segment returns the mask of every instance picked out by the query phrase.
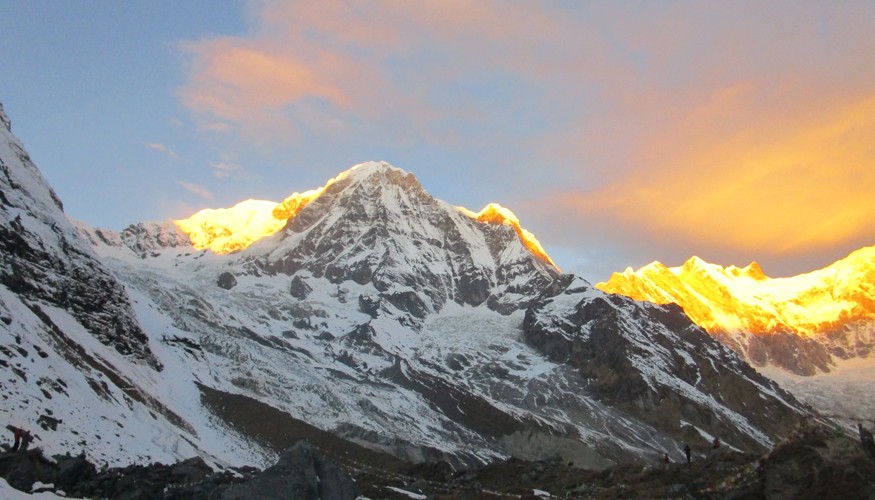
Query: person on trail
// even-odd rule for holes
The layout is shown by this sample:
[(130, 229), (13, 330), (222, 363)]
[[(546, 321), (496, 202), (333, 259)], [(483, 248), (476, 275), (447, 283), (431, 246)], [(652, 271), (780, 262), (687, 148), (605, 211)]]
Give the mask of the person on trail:
[(21, 442), (22, 434), (22, 429), (18, 428), (15, 428), (14, 433), (14, 442), (13, 446), (11, 450), (12, 452), (16, 452), (19, 448)]
[(22, 430), (21, 439), (21, 445), (18, 451), (22, 453), (28, 450), (29, 445), (33, 438), (32, 434), (26, 430)]
[(719, 449), (721, 444), (719, 438), (717, 438), (715, 437), (712, 444), (713, 445), (713, 449)]
[(858, 424), (859, 431), (861, 443), (865, 446), (875, 444), (875, 438), (871, 432), (867, 429), (862, 426), (862, 424)]
[(691, 464), (691, 449), (689, 445), (690, 444), (685, 444), (684, 450), (686, 458), (687, 464)]

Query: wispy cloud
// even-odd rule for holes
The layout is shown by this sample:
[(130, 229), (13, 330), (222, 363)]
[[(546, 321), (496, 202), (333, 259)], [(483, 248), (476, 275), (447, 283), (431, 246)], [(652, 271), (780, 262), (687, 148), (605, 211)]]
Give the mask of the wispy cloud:
[(165, 154), (171, 158), (175, 160), (179, 159), (177, 153), (163, 144), (159, 143), (148, 143), (146, 146), (154, 150), (159, 151)]
[(215, 163), (210, 163), (213, 168), (213, 175), (217, 178), (221, 179), (226, 178), (232, 175), (233, 173), (242, 171), (242, 167), (238, 164), (234, 163), (222, 162)]
[(213, 193), (203, 186), (198, 184), (186, 182), (181, 180), (176, 183), (184, 189), (204, 199), (208, 200), (212, 200), (214, 197)]

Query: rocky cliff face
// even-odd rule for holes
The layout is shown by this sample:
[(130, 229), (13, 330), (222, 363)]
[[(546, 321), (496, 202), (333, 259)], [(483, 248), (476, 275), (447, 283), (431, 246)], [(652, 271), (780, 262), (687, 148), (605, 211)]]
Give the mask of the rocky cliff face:
[(11, 292), (17, 295), (49, 325), (50, 320), (39, 313), (41, 305), (49, 304), (68, 311), (97, 339), (121, 353), (159, 369), (159, 364), (149, 349), (147, 338), (135, 318), (125, 290), (97, 259), (89, 244), (81, 239), (64, 214), (61, 202), (35, 166), (19, 141), (11, 133), (11, 122), (0, 107), (0, 212), (0, 282)]
[(608, 282), (595, 285), (604, 291), (662, 304), (677, 303), (700, 326), (758, 366), (773, 364), (792, 372), (807, 375), (829, 371), (833, 356), (844, 358), (869, 356), (875, 341), (875, 247), (866, 247), (823, 269), (795, 277), (774, 279), (767, 277), (756, 263), (741, 269), (735, 267), (725, 268), (693, 258), (680, 267), (670, 268), (656, 262), (635, 271), (629, 269), (622, 273), (615, 273)]
[[(0, 421), (32, 431), (36, 439), (33, 445), (49, 452), (83, 453), (96, 463), (127, 463), (157, 459), (168, 461), (200, 454), (212, 461), (226, 460), (229, 454), (213, 447), (213, 443), (234, 448), (234, 438), (219, 435), (188, 405), (197, 400), (197, 389), (191, 385), (192, 371), (183, 371), (171, 340), (179, 338), (168, 325), (143, 324), (144, 317), (131, 293), (95, 253), (91, 243), (64, 215), (62, 205), (11, 131), (10, 121), (0, 108), (0, 302), (0, 375), (3, 385)], [(176, 242), (174, 234), (137, 225), (121, 235), (105, 233), (115, 242), (138, 240), (125, 254), (150, 253), (155, 247)], [(257, 444), (254, 452), (236, 451), (248, 461), (261, 455)], [(153, 247), (148, 246), (147, 232), (153, 236)], [(187, 356), (182, 347), (178, 356)]]
[(574, 366), (589, 382), (589, 391), (616, 408), (636, 414), (643, 420), (668, 431), (680, 441), (691, 441), (696, 435), (695, 429), (709, 429), (709, 433), (751, 448), (768, 446), (772, 436), (785, 434), (791, 422), (795, 423), (799, 412), (792, 397), (767, 378), (760, 375), (734, 353), (691, 322), (677, 305), (659, 306), (597, 291), (583, 280), (564, 275), (526, 312), (524, 331), (526, 340), (552, 359)]

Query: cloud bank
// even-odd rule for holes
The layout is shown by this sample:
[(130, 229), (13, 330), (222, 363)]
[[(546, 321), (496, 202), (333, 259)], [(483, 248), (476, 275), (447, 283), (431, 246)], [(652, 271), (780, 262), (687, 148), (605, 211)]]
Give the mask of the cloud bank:
[[(383, 145), (388, 154), (427, 148), (470, 159), (473, 178), (494, 180), (523, 221), (546, 245), (569, 248), (601, 244), (619, 248), (632, 266), (657, 258), (677, 264), (696, 252), (738, 264), (750, 257), (775, 263), (827, 261), (859, 246), (875, 243), (875, 196), (875, 36), (875, 11), (868, 2), (816, 3), (780, 2), (660, 2), (649, 4), (535, 2), (391, 1), (348, 2), (328, 0), (320, 2), (253, 2), (246, 5), (250, 31), (241, 36), (218, 36), (185, 42), (189, 76), (177, 95), (205, 129), (269, 149), (343, 148), (365, 143)], [(427, 166), (458, 180), (457, 172), (437, 161)], [(417, 165), (399, 165), (419, 173)]]

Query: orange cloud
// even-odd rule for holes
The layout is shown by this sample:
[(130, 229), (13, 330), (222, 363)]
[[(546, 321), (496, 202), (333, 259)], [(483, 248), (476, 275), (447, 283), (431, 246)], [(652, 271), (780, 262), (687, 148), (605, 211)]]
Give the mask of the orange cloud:
[(440, 141), (453, 136), (436, 134), (431, 125), (451, 117), (473, 122), (483, 120), (488, 111), (475, 99), (452, 93), (452, 87), (480, 72), (505, 72), (525, 79), (542, 80), (556, 76), (570, 66), (552, 56), (575, 27), (558, 12), (523, 3), (445, 1), (437, 2), (376, 1), (358, 3), (329, 0), (318, 2), (271, 2), (253, 4), (253, 35), (245, 37), (213, 37), (182, 45), (190, 59), (188, 81), (178, 92), (182, 103), (209, 124), (221, 123), (223, 132), (235, 131), (264, 142), (272, 137), (286, 142), (299, 126), (341, 135), (348, 124), (366, 121), (381, 125), (397, 122), (393, 134), (414, 134)]
[(192, 110), (210, 115), (212, 123), (217, 119), (221, 122), (252, 123), (259, 132), (275, 127), (287, 129), (280, 116), (283, 107), (308, 98), (321, 99), (341, 108), (348, 104), (348, 99), (341, 89), (317, 77), (309, 66), (303, 62), (263, 47), (251, 47), (245, 42), (228, 38), (208, 42), (192, 43), (186, 47), (194, 57), (191, 82), (179, 92), (183, 103)]
[(752, 84), (744, 83), (717, 90), (705, 104), (691, 111), (678, 125), (653, 135), (635, 157), (641, 167), (588, 195), (576, 194), (567, 196), (564, 202), (585, 213), (616, 219), (628, 227), (647, 232), (651, 237), (680, 239), (704, 247), (757, 251), (774, 255), (798, 253), (875, 237), (871, 220), (875, 210), (875, 103), (875, 93), (843, 99), (829, 97), (818, 102), (812, 95), (805, 108), (780, 105), (778, 110), (761, 107), (760, 96)]

